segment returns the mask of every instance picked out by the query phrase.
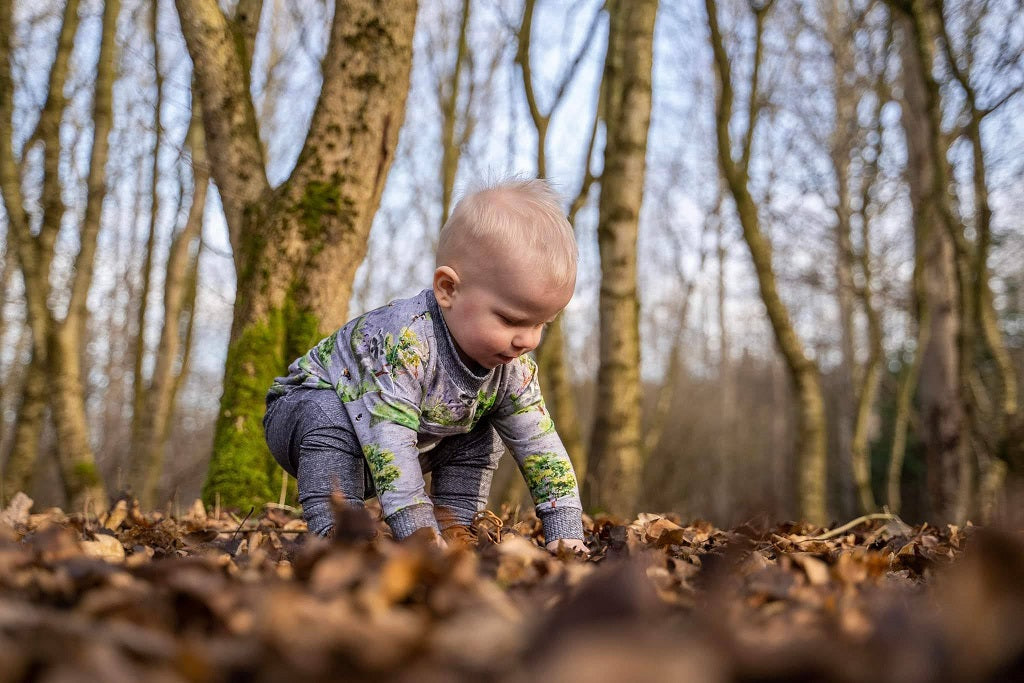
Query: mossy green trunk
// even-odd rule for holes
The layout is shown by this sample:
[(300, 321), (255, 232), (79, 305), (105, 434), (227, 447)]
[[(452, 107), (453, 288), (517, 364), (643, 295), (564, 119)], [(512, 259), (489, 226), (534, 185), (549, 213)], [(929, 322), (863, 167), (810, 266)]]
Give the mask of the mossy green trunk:
[(339, 0), (336, 4), (327, 52), (323, 60), (323, 84), (304, 145), (290, 177), (276, 189), (269, 186), (246, 77), (249, 63), (234, 37), (234, 28), (215, 0), (175, 0), (201, 98), (211, 174), (220, 192), (234, 252), (238, 284), (221, 403), (204, 497), (230, 507), (260, 506), (279, 497), (280, 471), (270, 456), (263, 435), (264, 398), (274, 377), (285, 373), (289, 363), (345, 322), (354, 272), (365, 255), (367, 238), (393, 158), (405, 110), (416, 12), (415, 0), (397, 0), (383, 4), (366, 0)]
[(262, 423), (265, 395), (275, 376), (282, 373), (290, 359), (287, 352), (303, 345), (287, 342), (303, 338), (308, 341), (306, 347), (311, 346), (318, 335), (314, 318), (295, 315), (294, 303), (288, 302), (284, 307), (269, 311), (266, 320), (243, 323), (229, 346), (221, 408), (215, 432), (214, 451), (204, 488), (204, 498), (211, 502), (219, 495), (222, 505), (244, 509), (254, 505), (259, 510), (265, 502), (277, 500), (279, 493), (280, 470), (270, 454), (265, 442)]

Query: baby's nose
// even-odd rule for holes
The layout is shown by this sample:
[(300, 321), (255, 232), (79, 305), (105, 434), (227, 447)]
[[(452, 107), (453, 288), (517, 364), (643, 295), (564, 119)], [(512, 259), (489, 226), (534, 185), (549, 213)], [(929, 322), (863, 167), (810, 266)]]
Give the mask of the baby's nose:
[(532, 350), (539, 345), (541, 334), (541, 328), (533, 328), (523, 331), (517, 334), (513, 340), (513, 344), (516, 348), (528, 351)]

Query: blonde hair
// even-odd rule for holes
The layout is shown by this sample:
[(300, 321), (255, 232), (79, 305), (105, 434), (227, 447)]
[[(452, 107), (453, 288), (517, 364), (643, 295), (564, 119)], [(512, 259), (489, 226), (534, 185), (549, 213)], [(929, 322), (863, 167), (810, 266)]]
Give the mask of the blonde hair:
[(458, 202), (440, 232), (436, 256), (436, 265), (465, 265), (483, 250), (494, 249), (496, 254), (527, 250), (540, 266), (545, 266), (558, 287), (568, 285), (576, 280), (577, 248), (572, 228), (562, 208), (562, 198), (545, 179), (513, 177), (471, 188)]

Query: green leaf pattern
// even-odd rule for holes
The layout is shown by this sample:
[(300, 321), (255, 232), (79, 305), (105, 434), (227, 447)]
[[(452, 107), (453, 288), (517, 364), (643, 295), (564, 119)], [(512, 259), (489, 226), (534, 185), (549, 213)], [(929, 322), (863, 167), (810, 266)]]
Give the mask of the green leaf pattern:
[(419, 431), (419, 417), (415, 409), (399, 404), (393, 404), (378, 400), (373, 402), (370, 409), (371, 417), (370, 427), (373, 427), (382, 422), (390, 422), (404, 426), (415, 431)]
[(498, 392), (496, 388), (492, 393), (488, 394), (482, 390), (478, 391), (474, 413), (471, 423), (471, 427), (475, 427), (483, 417), (485, 417), (492, 409), (497, 399)]
[(337, 338), (337, 334), (333, 334), (320, 341), (314, 349), (314, 352), (322, 367), (326, 369), (330, 367), (332, 355), (336, 344)]
[(437, 397), (423, 406), (421, 412), (422, 416), (428, 421), (434, 424), (442, 426), (455, 426), (462, 422), (451, 407)]
[(538, 502), (547, 501), (575, 495), (577, 488), (577, 483), (571, 465), (565, 456), (554, 452), (544, 452), (527, 456), (523, 462), (523, 470), (526, 481), (534, 500)]
[(385, 449), (376, 444), (368, 444), (363, 447), (364, 456), (368, 464), (373, 481), (378, 495), (386, 492), (398, 490), (395, 483), (401, 474), (399, 468), (394, 464), (395, 454), (391, 451)]

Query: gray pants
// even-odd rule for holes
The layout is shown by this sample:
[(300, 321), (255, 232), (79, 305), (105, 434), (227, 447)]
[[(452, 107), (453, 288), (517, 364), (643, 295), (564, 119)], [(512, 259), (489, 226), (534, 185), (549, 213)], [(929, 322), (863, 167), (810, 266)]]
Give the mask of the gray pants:
[[(310, 531), (325, 536), (333, 530), (333, 516), (330, 506), (331, 492), (338, 491), (350, 504), (359, 505), (375, 495), (368, 467), (346, 411), (336, 393), (330, 390), (299, 387), (272, 401), (263, 420), (266, 441), (275, 459), (286, 471), (297, 479), (300, 503)], [(476, 512), (485, 509), (493, 475), (506, 448), (489, 420), (485, 418), (470, 433), (443, 438), (431, 451), (420, 454), (421, 470), (431, 473), (431, 498), (434, 504), (434, 514), (441, 529), (456, 525), (470, 525)]]

